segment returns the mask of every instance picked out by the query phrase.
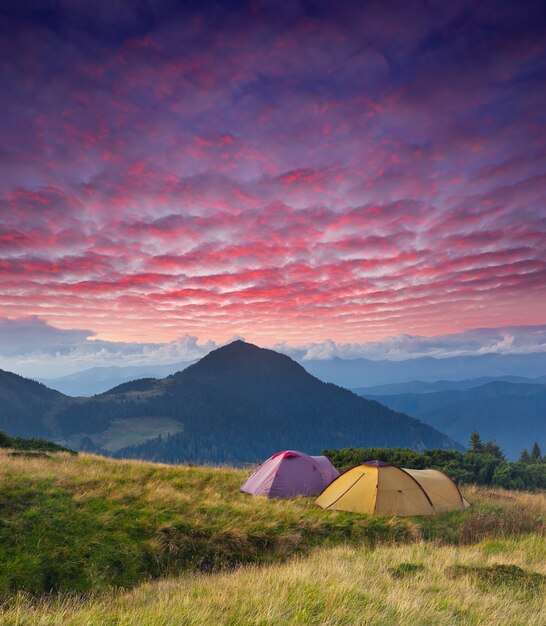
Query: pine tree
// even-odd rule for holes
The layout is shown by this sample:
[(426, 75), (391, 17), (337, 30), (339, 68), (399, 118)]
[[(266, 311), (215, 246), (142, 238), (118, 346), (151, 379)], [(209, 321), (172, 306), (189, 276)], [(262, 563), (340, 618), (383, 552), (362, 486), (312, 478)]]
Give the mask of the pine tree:
[(541, 450), (537, 442), (536, 441), (533, 445), (530, 455), (532, 462), (536, 462), (539, 461), (542, 455)]
[(529, 464), (531, 461), (531, 457), (527, 449), (523, 449), (520, 455), (518, 462), (526, 464)]
[(473, 431), (470, 436), (469, 443), (469, 452), (479, 453), (483, 451), (484, 446), (480, 436), (477, 431)]
[(504, 453), (498, 444), (494, 441), (491, 440), (486, 442), (486, 443), (482, 445), (482, 452), (500, 459), (505, 459)]

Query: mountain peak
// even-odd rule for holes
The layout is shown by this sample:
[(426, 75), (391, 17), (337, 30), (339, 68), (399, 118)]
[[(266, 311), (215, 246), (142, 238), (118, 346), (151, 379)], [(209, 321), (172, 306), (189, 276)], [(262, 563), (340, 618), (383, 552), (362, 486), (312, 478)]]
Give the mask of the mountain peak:
[[(142, 455), (169, 461), (191, 460), (220, 462), (233, 461), (254, 461), (280, 449), (306, 449), (317, 454), (326, 447), (340, 447), (400, 445), (415, 448), (457, 446), (452, 440), (417, 420), (360, 397), (345, 389), (321, 382), (288, 356), (238, 340), (211, 352), (185, 370), (162, 380), (148, 379), (133, 381), (97, 397), (78, 400), (66, 397), (22, 378), (21, 385), (7, 384), (2, 388), (0, 376), (0, 428), (12, 436), (47, 436), (64, 437), (86, 447), (90, 438), (93, 445), (102, 445), (105, 440), (119, 455)], [(123, 448), (110, 427), (116, 420), (122, 420), (124, 428), (135, 435), (135, 446)], [(54, 398), (30, 397), (28, 385), (56, 394)], [(157, 437), (158, 430), (170, 435), (165, 438)]]
[(236, 340), (228, 344), (212, 351), (198, 362), (192, 365), (176, 376), (180, 377), (192, 376), (221, 377), (225, 379), (229, 379), (235, 376), (244, 376), (247, 381), (260, 377), (273, 375), (284, 377), (297, 373), (301, 376), (310, 377), (304, 368), (287, 356), (266, 348), (262, 348), (242, 340)]
[(221, 351), (224, 352), (243, 353), (248, 352), (248, 353), (263, 349), (256, 345), (241, 339), (237, 339), (221, 347), (211, 352), (217, 352)]
[(247, 356), (260, 354), (264, 355), (269, 354), (267, 355), (283, 356), (276, 352), (267, 348), (263, 348), (249, 342), (247, 342), (241, 339), (237, 339), (210, 352), (204, 359), (210, 357), (216, 358), (220, 355), (224, 355), (228, 354), (231, 356)]

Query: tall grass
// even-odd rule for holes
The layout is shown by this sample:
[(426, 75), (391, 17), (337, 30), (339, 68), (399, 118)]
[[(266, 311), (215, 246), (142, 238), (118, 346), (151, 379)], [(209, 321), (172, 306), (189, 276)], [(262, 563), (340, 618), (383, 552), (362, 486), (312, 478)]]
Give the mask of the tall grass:
[[(385, 545), (374, 548), (343, 546), (316, 549), (308, 557), (296, 557), (286, 563), (260, 567), (247, 566), (228, 573), (183, 575), (179, 578), (144, 584), (129, 592), (110, 592), (96, 597), (56, 596), (44, 598), (37, 602), (21, 595), (11, 600), (0, 613), (1, 623), (7, 626), (55, 625), (72, 626), (157, 626), (225, 624), (230, 626), (305, 624), (378, 626), (537, 625), (546, 623), (544, 585), (521, 586), (521, 575), (500, 584), (489, 578), (484, 582), (471, 575), (453, 575), (458, 568), (472, 567), (481, 571), (497, 571), (502, 564), (506, 572), (519, 571), (540, 581), (546, 577), (546, 540), (536, 535), (509, 540), (490, 540), (471, 546), (445, 546), (423, 542), (401, 545)], [(392, 574), (406, 563), (404, 576)]]
[(20, 591), (36, 595), (51, 591), (84, 593), (116, 587), (130, 588), (145, 580), (177, 575), (188, 570), (207, 572), (251, 563), (260, 564), (285, 560), (294, 555), (308, 552), (311, 547), (347, 544), (370, 547), (391, 543), (406, 544), (424, 540), (453, 545), (474, 543), (485, 538), (505, 539), (530, 533), (545, 534), (545, 495), (469, 488), (464, 493), (473, 506), (467, 511), (448, 513), (429, 518), (390, 518), (326, 511), (315, 506), (312, 498), (269, 500), (239, 493), (239, 486), (250, 472), (228, 468), (173, 466), (131, 461), (117, 461), (84, 454), (74, 457), (62, 453), (36, 458), (17, 458), (0, 452), (0, 596), (8, 597)]

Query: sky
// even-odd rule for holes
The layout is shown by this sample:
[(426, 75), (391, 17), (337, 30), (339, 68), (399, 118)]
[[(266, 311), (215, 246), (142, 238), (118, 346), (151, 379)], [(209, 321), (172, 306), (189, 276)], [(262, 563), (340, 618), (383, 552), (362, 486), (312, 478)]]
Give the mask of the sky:
[(319, 346), (321, 354), (388, 354), (401, 342), (403, 355), (421, 341), (443, 351), (466, 350), (469, 337), (481, 337), (473, 350), (543, 350), (546, 307), (546, 6), (544, 2), (340, 1), (211, 2), (62, 0), (21, 0), (1, 4), (0, 15), (0, 352), (0, 364), (17, 368), (16, 356), (40, 350), (45, 360), (79, 350), (100, 354), (142, 353), (154, 345), (176, 357), (200, 353), (238, 336), (266, 346)]

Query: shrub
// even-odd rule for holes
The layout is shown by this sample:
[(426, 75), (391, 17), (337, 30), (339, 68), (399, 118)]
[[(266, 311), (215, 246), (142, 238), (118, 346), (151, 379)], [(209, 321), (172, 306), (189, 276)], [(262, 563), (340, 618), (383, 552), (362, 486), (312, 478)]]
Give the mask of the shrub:
[(483, 444), (480, 452), (473, 451), (461, 452), (450, 450), (434, 449), (421, 452), (405, 448), (367, 448), (357, 449), (353, 448), (324, 450), (323, 453), (331, 459), (333, 463), (341, 472), (367, 461), (378, 459), (395, 465), (417, 469), (434, 468), (443, 471), (458, 483), (501, 487), (509, 489), (532, 490), (546, 489), (546, 463), (540, 460), (530, 464), (508, 462), (496, 452), (493, 454), (488, 452), (488, 444)]

